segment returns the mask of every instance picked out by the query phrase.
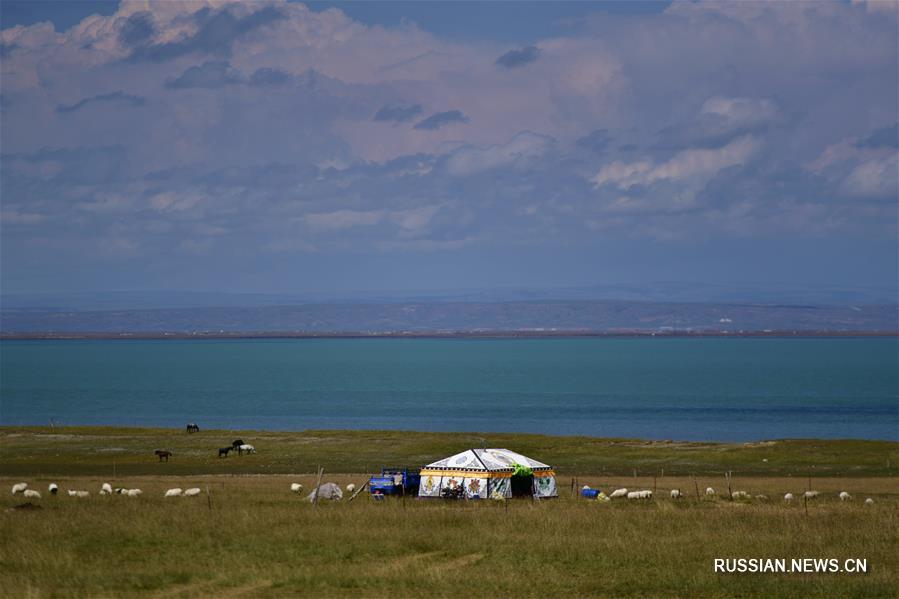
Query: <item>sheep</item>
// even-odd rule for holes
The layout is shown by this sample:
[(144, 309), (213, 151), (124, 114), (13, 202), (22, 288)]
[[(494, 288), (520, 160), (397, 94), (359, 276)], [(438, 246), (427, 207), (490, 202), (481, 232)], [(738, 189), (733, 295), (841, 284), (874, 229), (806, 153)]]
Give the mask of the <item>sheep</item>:
[(803, 495), (805, 499), (813, 499), (818, 497), (819, 493), (818, 491), (813, 491), (809, 490), (811, 491), (806, 491)]
[(679, 489), (672, 489), (670, 492), (670, 498), (676, 500), (682, 498), (683, 496)]
[(69, 490), (68, 495), (72, 497), (77, 497), (81, 498), (88, 497), (90, 493), (88, 491), (78, 490)]
[(712, 496), (716, 495), (715, 489), (711, 487), (707, 487), (707, 489), (705, 491), (705, 495), (708, 496)]
[(751, 498), (750, 494), (744, 491), (734, 491), (731, 495), (732, 499), (737, 500), (747, 500)]
[(766, 501), (769, 499), (767, 495), (761, 494), (757, 494), (759, 495), (755, 495), (755, 499), (761, 501)]
[(184, 491), (183, 496), (187, 497), (191, 497), (200, 495), (202, 489), (198, 488), (189, 488)]
[(31, 489), (27, 489), (23, 491), (23, 496), (26, 498), (30, 498), (39, 499), (41, 498), (41, 494), (36, 490)]
[(164, 495), (164, 497), (174, 497), (181, 496), (183, 492), (181, 488), (174, 488), (167, 490)]
[(839, 499), (842, 501), (852, 501), (852, 497), (848, 492), (844, 491), (843, 491), (839, 493)]
[(100, 495), (109, 495), (113, 494), (113, 489), (109, 483), (103, 483), (101, 487)]
[(48, 492), (53, 495), (56, 495), (58, 492), (58, 485), (54, 483), (51, 483), (48, 487)]
[(609, 495), (610, 499), (620, 498), (627, 497), (628, 493), (628, 488), (621, 488), (615, 490)]
[(652, 490), (642, 490), (640, 491), (636, 491), (628, 492), (626, 496), (628, 500), (639, 499), (652, 499)]
[(24, 492), (28, 487), (28, 483), (22, 483), (14, 484), (12, 487), (12, 494), (15, 495)]
[(868, 499), (867, 497), (864, 503), (866, 504), (864, 505), (872, 505), (874, 504), (874, 500), (873, 499), (869, 497)]
[(794, 499), (794, 495), (791, 493), (786, 493), (784, 496), (784, 501), (789, 502), (793, 501)]
[(115, 487), (114, 492), (116, 494), (127, 494), (128, 489), (119, 487)]
[(137, 497), (143, 494), (141, 489), (130, 489), (125, 493), (130, 497)]
[(290, 491), (297, 494), (301, 493), (303, 489), (303, 485), (299, 483), (292, 483), (290, 486)]
[(355, 484), (351, 483), (346, 486), (346, 490), (348, 494), (351, 494), (355, 492), (356, 488)]

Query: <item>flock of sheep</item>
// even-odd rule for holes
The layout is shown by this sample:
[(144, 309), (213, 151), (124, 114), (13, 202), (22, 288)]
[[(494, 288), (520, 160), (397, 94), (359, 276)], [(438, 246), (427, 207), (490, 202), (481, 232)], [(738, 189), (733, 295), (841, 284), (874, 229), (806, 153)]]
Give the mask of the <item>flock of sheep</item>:
[[(103, 483), (98, 495), (111, 495), (116, 494), (131, 497), (138, 497), (144, 494), (142, 490), (137, 488), (131, 489), (119, 487), (114, 488), (108, 483)], [(24, 498), (35, 499), (41, 499), (41, 493), (34, 489), (30, 489), (28, 483), (23, 482), (12, 485), (12, 495), (22, 494)], [(201, 488), (191, 488), (184, 490), (180, 488), (174, 488), (166, 491), (164, 497), (186, 496), (188, 497), (201, 495)], [(70, 489), (67, 492), (70, 497), (75, 497), (82, 498), (90, 496), (90, 492), (85, 490), (78, 490)], [(59, 491), (59, 486), (55, 483), (51, 483), (48, 487), (48, 492), (52, 495), (57, 495)]]
[[(624, 498), (631, 500), (646, 499), (652, 499), (653, 495), (653, 490), (645, 490), (631, 491), (626, 488), (621, 488), (614, 491), (605, 498), (609, 500), (613, 499)], [(753, 496), (744, 491), (733, 491), (730, 495), (733, 500), (748, 500), (755, 499), (761, 501), (768, 501), (768, 496), (760, 494)], [(821, 494), (817, 491), (810, 490), (803, 493), (802, 496), (805, 500), (815, 499)], [(672, 489), (670, 492), (670, 498), (676, 500), (684, 498), (684, 494), (678, 489)], [(845, 491), (838, 493), (838, 498), (844, 502), (853, 500), (852, 495)], [(704, 494), (709, 497), (713, 497), (717, 495), (715, 489), (711, 487), (707, 487)], [(784, 501), (788, 503), (794, 501), (795, 497), (791, 492), (784, 495)], [(871, 497), (865, 499), (865, 504), (870, 505), (875, 502)], [(591, 488), (585, 485), (584, 490)]]
[[(618, 488), (607, 496), (600, 493), (598, 498), (605, 500), (624, 498), (629, 500), (652, 499), (653, 490), (640, 490), (632, 491), (625, 488)], [(108, 483), (102, 483), (99, 495), (108, 495), (117, 494), (132, 497), (138, 497), (143, 494), (141, 489), (114, 488)], [(40, 491), (29, 488), (28, 483), (22, 482), (12, 485), (12, 495), (22, 494), (26, 498), (41, 499)], [(201, 494), (201, 489), (196, 487), (187, 489), (177, 488), (168, 489), (163, 497), (193, 497)], [(751, 495), (744, 491), (733, 491), (729, 496), (735, 500), (751, 500), (768, 501), (767, 495)], [(321, 486), (323, 497), (326, 486), (328, 491), (326, 499), (339, 499), (343, 496), (338, 486), (332, 483)], [(69, 489), (68, 496), (81, 498), (90, 496), (90, 491)], [(801, 497), (806, 500), (816, 499), (821, 494), (817, 491), (810, 490), (803, 493)], [(303, 484), (291, 482), (290, 491), (299, 495), (303, 490)], [(684, 498), (684, 494), (678, 489), (671, 489), (670, 494), (671, 499), (676, 500)], [(838, 493), (839, 500), (844, 502), (853, 500), (852, 495), (845, 491)], [(60, 489), (56, 483), (51, 483), (48, 487), (48, 492), (52, 495), (57, 495)], [(709, 487), (705, 491), (705, 496), (712, 497), (718, 495), (713, 487)], [(794, 493), (785, 493), (783, 500), (788, 503), (795, 500)], [(351, 483), (346, 486), (346, 493), (353, 494), (356, 489), (355, 485)], [(875, 501), (869, 497), (863, 502), (867, 505), (872, 505)], [(311, 501), (316, 495), (315, 489), (306, 498)], [(586, 484), (584, 490), (591, 489)]]

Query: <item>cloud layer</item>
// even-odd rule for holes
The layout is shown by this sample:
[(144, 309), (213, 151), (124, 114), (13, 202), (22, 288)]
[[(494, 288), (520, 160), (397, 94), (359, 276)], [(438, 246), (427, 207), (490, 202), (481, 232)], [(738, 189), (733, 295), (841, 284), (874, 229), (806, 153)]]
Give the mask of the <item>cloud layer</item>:
[(362, 24), (335, 8), (317, 12), (297, 3), (161, 2), (125, 0), (113, 16), (91, 16), (61, 33), (48, 23), (2, 30), (2, 245), (7, 274), (37, 267), (62, 268), (73, 258), (95, 264), (126, 261), (149, 269), (188, 264), (202, 255), (324, 255), (336, 252), (426, 252), (476, 248), (579, 244), (611, 239), (682, 243), (701, 238), (895, 239), (897, 190), (897, 40), (894, 5), (857, 3), (675, 3), (660, 15), (600, 16), (571, 23), (565, 34), (516, 48), (486, 38), (470, 44), (441, 38), (408, 22), (392, 28)]

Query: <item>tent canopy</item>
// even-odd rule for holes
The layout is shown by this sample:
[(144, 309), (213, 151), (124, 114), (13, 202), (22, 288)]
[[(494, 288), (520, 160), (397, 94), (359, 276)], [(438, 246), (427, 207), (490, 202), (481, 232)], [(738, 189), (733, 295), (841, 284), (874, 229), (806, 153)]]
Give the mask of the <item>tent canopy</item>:
[(494, 473), (501, 476), (505, 475), (509, 476), (515, 469), (515, 465), (519, 464), (531, 468), (537, 476), (538, 471), (552, 471), (551, 466), (506, 449), (492, 449), (471, 449), (438, 461), (424, 467), (423, 472), (429, 470), (488, 473)]

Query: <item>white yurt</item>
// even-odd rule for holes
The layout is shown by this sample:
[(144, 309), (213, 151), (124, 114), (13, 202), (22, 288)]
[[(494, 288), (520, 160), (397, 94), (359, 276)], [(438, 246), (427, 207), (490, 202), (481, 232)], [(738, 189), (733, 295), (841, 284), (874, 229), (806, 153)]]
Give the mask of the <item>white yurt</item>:
[(457, 489), (461, 486), (466, 498), (509, 498), (515, 496), (532, 496), (540, 498), (557, 497), (555, 473), (550, 466), (507, 449), (470, 449), (426, 466), (421, 470), (420, 497), (442, 497), (447, 489)]

